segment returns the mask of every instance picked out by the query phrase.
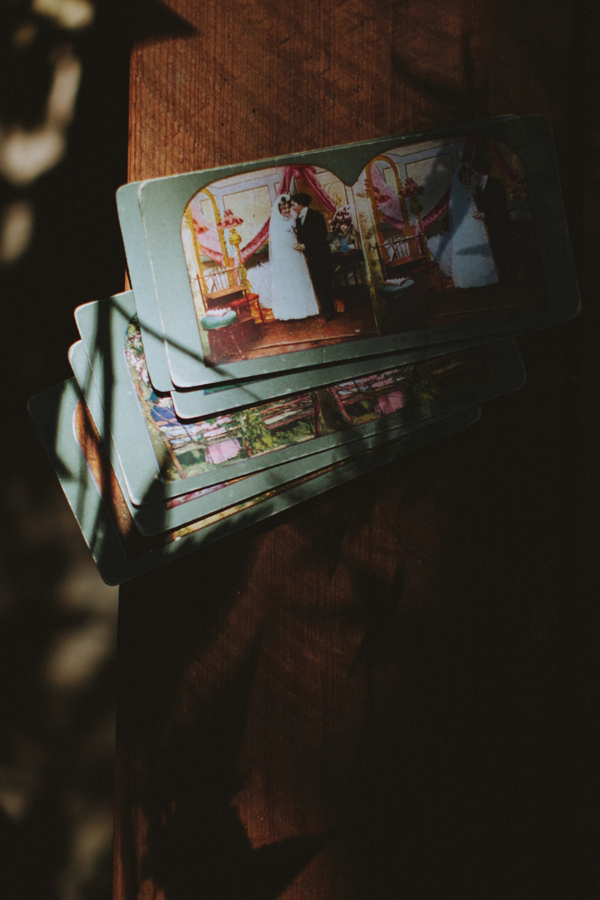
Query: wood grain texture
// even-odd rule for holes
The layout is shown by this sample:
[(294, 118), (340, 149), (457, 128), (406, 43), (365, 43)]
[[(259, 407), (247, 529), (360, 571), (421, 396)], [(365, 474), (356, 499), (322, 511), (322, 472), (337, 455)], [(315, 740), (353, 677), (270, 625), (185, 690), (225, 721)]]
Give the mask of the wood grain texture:
[(584, 3), (408, 0), (287, 3), (171, 1), (168, 6), (196, 29), (195, 35), (138, 46), (132, 56), (129, 179), (133, 180), (376, 137), (500, 113), (546, 113), (555, 126), (565, 197), (585, 308), (581, 320), (520, 340), (529, 382), (519, 393), (489, 403), (478, 425), (276, 519), (123, 586), (121, 593), (115, 900), (238, 900), (361, 900), (365, 898), (545, 898), (579, 896), (572, 883), (588, 871), (587, 841), (581, 840), (586, 808), (588, 667), (592, 649), (596, 461), (593, 426), (585, 412), (597, 391), (594, 235), (600, 189), (593, 154), (598, 135), (597, 13)]

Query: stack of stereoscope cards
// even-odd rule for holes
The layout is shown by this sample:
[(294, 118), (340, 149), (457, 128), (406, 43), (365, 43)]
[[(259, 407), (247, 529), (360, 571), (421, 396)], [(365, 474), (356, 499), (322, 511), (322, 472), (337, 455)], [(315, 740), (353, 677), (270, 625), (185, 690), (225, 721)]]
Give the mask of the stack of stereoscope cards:
[(29, 408), (103, 578), (117, 584), (474, 423), (485, 400), (519, 388), (525, 376), (513, 336), (576, 316), (579, 302), (549, 122), (542, 117), (508, 116), (447, 130), (385, 139), (124, 185), (116, 196), (133, 291), (79, 307), (75, 314), (81, 340), (69, 350), (74, 378), (33, 398)]

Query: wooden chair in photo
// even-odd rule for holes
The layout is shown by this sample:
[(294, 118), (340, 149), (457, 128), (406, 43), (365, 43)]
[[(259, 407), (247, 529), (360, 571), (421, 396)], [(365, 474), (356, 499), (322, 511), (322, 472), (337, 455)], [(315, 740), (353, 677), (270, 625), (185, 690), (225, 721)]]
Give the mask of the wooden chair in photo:
[(382, 254), (386, 278), (395, 279), (405, 277), (411, 277), (420, 287), (429, 287), (431, 282), (431, 267), (426, 244), (426, 239), (421, 232), (414, 235), (399, 234), (386, 239), (382, 247)]
[(251, 318), (246, 285), (240, 277), (237, 267), (228, 267), (205, 272), (204, 278), (206, 286), (205, 299), (208, 313), (214, 307), (227, 307), (236, 311), (239, 322)]

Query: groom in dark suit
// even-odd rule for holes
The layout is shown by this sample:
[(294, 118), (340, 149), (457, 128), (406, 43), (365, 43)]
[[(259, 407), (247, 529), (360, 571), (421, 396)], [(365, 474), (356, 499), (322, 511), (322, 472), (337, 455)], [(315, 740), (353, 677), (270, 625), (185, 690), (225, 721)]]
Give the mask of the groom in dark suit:
[(291, 205), (296, 217), (295, 229), (298, 241), (294, 248), (300, 252), (304, 252), (314, 290), (322, 313), (327, 321), (333, 319), (336, 313), (333, 296), (333, 261), (329, 245), (327, 228), (324, 217), (316, 210), (309, 208), (312, 198), (307, 193), (296, 193), (291, 196)]
[(482, 219), (486, 225), (489, 242), (500, 282), (513, 282), (515, 274), (515, 258), (511, 220), (509, 215), (506, 190), (502, 181), (490, 175), (491, 166), (488, 159), (474, 159), (471, 167), (475, 183), (475, 191), (474, 198), (478, 211), (475, 216)]

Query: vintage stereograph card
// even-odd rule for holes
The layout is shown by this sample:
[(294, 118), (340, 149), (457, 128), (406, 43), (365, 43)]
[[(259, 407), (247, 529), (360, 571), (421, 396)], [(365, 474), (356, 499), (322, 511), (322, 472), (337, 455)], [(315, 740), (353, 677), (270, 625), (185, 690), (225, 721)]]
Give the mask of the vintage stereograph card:
[(191, 389), (186, 391), (172, 390), (171, 395), (176, 415), (183, 420), (196, 419), (223, 411), (232, 410), (288, 396), (301, 390), (312, 390), (327, 387), (349, 378), (355, 378), (382, 370), (428, 359), (441, 354), (454, 353), (475, 346), (472, 338), (467, 340), (415, 348), (411, 350), (371, 357), (361, 357), (339, 364), (330, 364), (294, 371), (282, 376), (266, 376), (262, 378), (235, 382), (232, 387), (226, 386), (204, 389)]
[(346, 463), (331, 466), (245, 504), (195, 522), (182, 529), (150, 538), (140, 535), (132, 521), (122, 493), (97, 434), (96, 442), (86, 439), (87, 460), (75, 435), (85, 430), (87, 418), (75, 378), (33, 397), (29, 405), (30, 414), (58, 475), (62, 488), (73, 511), (103, 579), (109, 584), (119, 584), (243, 528), (263, 520), (316, 494), (323, 492), (472, 424), (479, 418), (479, 408), (470, 408), (415, 430), (374, 450), (363, 452)]
[[(180, 388), (198, 387), (440, 342), (536, 328), (566, 320), (578, 313), (579, 300), (560, 189), (550, 124), (544, 117), (504, 117), (425, 134), (385, 139), (142, 182), (136, 188), (148, 255), (140, 254), (147, 289), (151, 276), (172, 380)], [(133, 203), (134, 187), (127, 186), (128, 203)], [(133, 290), (137, 293), (135, 269), (131, 267)]]
[[(255, 502), (256, 498), (284, 489), (290, 484), (295, 484), (317, 471), (344, 463), (351, 458), (385, 444), (445, 416), (444, 411), (417, 420), (395, 424), (390, 420), (386, 428), (373, 434), (365, 433), (365, 429), (349, 429), (349, 439), (341, 445), (322, 449), (304, 457), (279, 464), (254, 474), (244, 475), (205, 488), (193, 489), (166, 500), (136, 506), (131, 502), (120, 459), (109, 460), (110, 453), (104, 450), (127, 507), (128, 513), (139, 532), (147, 537), (184, 527), (198, 519), (220, 514), (226, 509), (240, 508)], [(93, 383), (86, 383), (80, 371), (86, 363), (85, 352), (81, 345), (72, 348), (71, 358), (78, 385), (84, 383), (83, 399), (91, 399), (93, 407), (97, 404)], [(107, 427), (107, 423), (97, 415), (92, 414), (86, 402), (90, 427), (82, 431), (78, 438), (86, 457), (91, 428), (106, 449), (110, 437), (100, 438), (100, 430)], [(392, 403), (398, 392), (390, 391), (384, 397)], [(222, 479), (228, 475), (226, 470), (220, 474)]]
[[(296, 394), (236, 411), (192, 421), (178, 420), (169, 395), (157, 396), (148, 381), (142, 359), (122, 340), (123, 320), (104, 353), (88, 358), (77, 344), (71, 350), (71, 363), (101, 434), (110, 436), (111, 463), (123, 469), (128, 493), (134, 505), (140, 506), (254, 473), (263, 472), (285, 463), (288, 467), (277, 472), (278, 479), (295, 477), (300, 467), (311, 464), (301, 460), (323, 450), (345, 454), (344, 445), (351, 441), (381, 441), (389, 428), (402, 423), (407, 424), (515, 389), (522, 383), (524, 371), (514, 342), (494, 342), (451, 354), (350, 379), (322, 389)], [(211, 504), (229, 503), (228, 492), (236, 492), (229, 487), (210, 499)], [(264, 475), (270, 485), (273, 472)], [(242, 490), (252, 490), (247, 483)], [(88, 364), (96, 378), (88, 372)]]
[[(159, 499), (222, 484), (224, 478), (232, 479), (266, 470), (287, 462), (287, 467), (265, 477), (265, 486), (295, 476), (315, 463), (300, 461), (325, 450), (346, 456), (348, 451), (334, 449), (351, 441), (379, 442), (395, 421), (388, 416), (401, 408), (403, 423), (429, 417), (447, 403), (465, 404), (462, 395), (457, 399), (450, 397), (450, 379), (444, 377), (444, 397), (436, 396), (436, 410), (432, 409), (428, 392), (417, 393), (425, 383), (418, 365), (409, 377), (416, 387), (409, 391), (407, 377), (384, 372), (379, 387), (366, 381), (361, 392), (380, 395), (371, 410), (360, 409), (361, 417), (355, 428), (349, 413), (337, 414), (338, 397), (325, 392), (297, 395), (236, 413), (190, 422), (177, 420), (169, 395), (157, 396), (149, 384), (142, 358), (124, 337), (129, 331), (127, 315), (118, 303), (110, 320), (103, 320), (101, 340), (94, 340), (86, 354), (78, 344), (70, 348), (70, 362), (101, 432), (109, 437), (113, 464), (123, 468), (128, 494), (136, 506), (154, 505)], [(502, 392), (519, 386), (522, 377), (520, 361), (513, 348), (500, 365)], [(215, 508), (258, 489), (255, 481), (236, 489), (227, 485), (207, 501)], [(148, 513), (138, 512), (140, 528), (148, 521)], [(457, 361), (450, 369), (458, 376), (464, 363)], [(352, 396), (344, 385), (338, 385), (346, 398)], [(445, 357), (439, 373), (447, 375)], [(397, 379), (404, 381), (400, 392), (394, 384)], [(89, 366), (96, 377), (90, 378)], [(478, 395), (465, 402), (475, 402)]]
[(348, 360), (342, 363), (311, 367), (277, 376), (267, 376), (207, 389), (191, 389), (183, 392), (172, 388), (166, 392), (158, 391), (149, 365), (144, 332), (133, 292), (129, 291), (82, 305), (75, 310), (75, 318), (78, 329), (98, 378), (112, 377), (112, 357), (123, 350), (140, 374), (146, 384), (150, 384), (157, 395), (170, 394), (176, 416), (182, 419), (194, 419), (263, 402), (306, 390), (322, 387), (348, 378), (415, 361), (448, 352), (452, 352), (473, 346), (473, 340), (458, 341), (448, 344), (417, 348), (403, 352)]
[[(171, 379), (163, 336), (162, 323), (154, 289), (140, 209), (137, 199), (138, 184), (128, 184), (119, 189), (118, 200), (120, 223), (127, 252), (128, 267), (132, 278), (134, 272), (139, 299), (134, 297), (133, 292), (125, 292), (110, 299), (128, 308), (135, 303), (141, 340), (150, 382), (157, 393), (171, 393), (177, 415), (183, 418), (193, 418), (265, 400), (301, 389), (309, 389), (326, 382), (334, 383), (349, 373), (343, 367), (356, 366), (356, 371), (367, 372), (370, 367), (369, 358), (350, 358), (344, 363), (299, 368), (279, 376), (264, 376), (231, 382), (218, 388), (177, 390)], [(88, 346), (94, 341), (102, 314), (95, 302), (80, 306), (75, 312), (76, 320), (81, 336)], [(411, 353), (403, 352), (402, 357), (408, 361), (419, 356), (432, 355), (438, 351), (425, 347)], [(471, 345), (472, 340), (448, 343), (448, 351)], [(390, 354), (390, 364), (395, 363), (394, 354)], [(227, 392), (221, 392), (225, 387), (229, 388)]]
[[(328, 465), (335, 465), (357, 454), (372, 448), (443, 415), (431, 413), (425, 417), (407, 422), (389, 424), (373, 433), (367, 428), (347, 429), (344, 441), (337, 445), (332, 441), (314, 441), (320, 445), (311, 452), (306, 436), (306, 428), (302, 429), (301, 451), (308, 449), (308, 453), (256, 471), (253, 458), (236, 467), (235, 476), (229, 480), (227, 466), (217, 470), (214, 457), (225, 464), (232, 445), (238, 458), (255, 447), (258, 441), (257, 420), (244, 418), (235, 429), (234, 423), (228, 430), (223, 425), (223, 416), (217, 424), (213, 423), (193, 441), (181, 442), (181, 429), (163, 422), (163, 441), (153, 443), (157, 461), (162, 457), (165, 466), (173, 465), (178, 477), (190, 479), (177, 484), (185, 493), (178, 493), (165, 502), (149, 502), (136, 506), (131, 501), (121, 459), (117, 452), (111, 460), (111, 466), (126, 500), (130, 516), (142, 535), (153, 535), (184, 526), (192, 520), (218, 513), (233, 504), (252, 502), (256, 495), (274, 491)], [(90, 377), (89, 362), (83, 345), (79, 342), (70, 349), (69, 360), (97, 433), (102, 433), (104, 446), (108, 446), (113, 434), (94, 379)], [(270, 434), (265, 430), (265, 436), (279, 435), (279, 442), (290, 450), (294, 446), (289, 429), (290, 424), (311, 416), (313, 412), (296, 402), (287, 409), (280, 405), (271, 416), (273, 428)], [(192, 477), (191, 473), (208, 460), (213, 474), (209, 487), (198, 486), (201, 479)], [(397, 393), (385, 382), (387, 403), (393, 403)], [(188, 458), (192, 454), (196, 464), (191, 466)], [(227, 431), (238, 437), (227, 437)], [(241, 475), (239, 469), (250, 469)], [(379, 402), (385, 402), (383, 394)]]
[(127, 263), (130, 280), (135, 282), (139, 300), (136, 304), (149, 375), (154, 389), (160, 393), (167, 393), (174, 388), (169, 369), (164, 339), (162, 322), (156, 298), (150, 263), (138, 199), (138, 185), (133, 183), (120, 187), (117, 197), (117, 202), (120, 226), (126, 251)]

